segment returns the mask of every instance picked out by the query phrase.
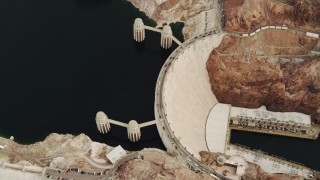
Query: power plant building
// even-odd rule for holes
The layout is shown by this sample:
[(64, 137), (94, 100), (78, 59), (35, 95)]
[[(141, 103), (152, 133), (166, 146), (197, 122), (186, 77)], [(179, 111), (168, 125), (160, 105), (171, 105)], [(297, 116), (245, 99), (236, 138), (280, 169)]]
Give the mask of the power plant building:
[(229, 127), (236, 127), (255, 128), (263, 130), (267, 130), (269, 133), (275, 131), (281, 131), (291, 133), (309, 134), (311, 129), (311, 117), (308, 115), (296, 112), (274, 112), (266, 110), (265, 105), (257, 109), (242, 108), (236, 107), (231, 107), (230, 111), (229, 120)]

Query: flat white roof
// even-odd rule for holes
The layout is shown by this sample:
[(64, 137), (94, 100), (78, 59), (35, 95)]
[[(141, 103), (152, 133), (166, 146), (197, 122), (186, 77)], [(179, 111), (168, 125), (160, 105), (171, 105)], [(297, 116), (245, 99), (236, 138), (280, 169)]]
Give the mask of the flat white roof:
[(300, 124), (311, 125), (311, 117), (308, 115), (302, 113), (294, 112), (274, 112), (266, 110), (265, 106), (263, 106), (257, 109), (242, 108), (236, 107), (231, 107), (230, 116), (231, 117), (244, 117), (261, 120), (272, 120), (279, 121), (287, 123), (296, 123)]
[(112, 162), (110, 163), (114, 163), (124, 156), (126, 155), (126, 151), (119, 145), (113, 149), (107, 154), (107, 158)]
[(231, 105), (227, 104), (217, 103), (211, 110), (207, 119), (206, 128), (206, 140), (208, 148), (210, 152), (217, 152), (224, 153), (225, 148), (226, 144), (227, 136), (228, 125), (229, 115)]

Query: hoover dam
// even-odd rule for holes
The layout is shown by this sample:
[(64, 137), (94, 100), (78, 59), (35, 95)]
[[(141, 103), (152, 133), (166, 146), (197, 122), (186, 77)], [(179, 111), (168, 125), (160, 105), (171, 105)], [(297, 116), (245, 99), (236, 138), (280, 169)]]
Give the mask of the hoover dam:
[[(206, 70), (206, 64), (208, 56), (212, 49), (218, 46), (223, 38), (223, 34), (215, 34), (211, 35), (199, 36), (199, 37), (184, 43), (183, 48), (179, 47), (168, 59), (161, 72), (166, 74), (163, 76), (160, 75), (158, 80), (156, 96), (158, 101), (155, 102), (155, 110), (156, 114), (160, 120), (158, 125), (158, 129), (161, 135), (162, 139), (166, 139), (166, 135), (162, 133), (161, 120), (165, 117), (173, 131), (174, 135), (181, 144), (182, 146), (186, 147), (189, 152), (199, 159), (198, 152), (208, 150), (205, 139), (205, 127), (208, 114), (213, 106), (218, 103), (210, 87), (208, 74)], [(173, 56), (176, 52), (177, 56)]]
[[(284, 160), (280, 158), (268, 155), (261, 152), (257, 152), (235, 145), (229, 143), (231, 129), (245, 130), (262, 133), (313, 139), (317, 138), (319, 133), (319, 129), (311, 127), (311, 119), (309, 115), (288, 112), (280, 113), (267, 111), (264, 106), (257, 110), (251, 109), (232, 107), (228, 104), (220, 104), (212, 91), (206, 67), (208, 58), (212, 50), (219, 46), (227, 32), (222, 32), (218, 30), (212, 30), (185, 42), (173, 52), (164, 65), (161, 71), (157, 82), (155, 102), (155, 115), (158, 120), (157, 127), (160, 135), (169, 152), (173, 154), (183, 154), (190, 163), (191, 169), (208, 173), (216, 178), (223, 173), (216, 174), (219, 170), (212, 171), (204, 166), (204, 164), (200, 162), (201, 158), (199, 152), (206, 151), (223, 153), (232, 157), (236, 157), (240, 156), (245, 157), (247, 161), (257, 164), (268, 173), (283, 173), (288, 174), (292, 173), (297, 174), (305, 178), (313, 177), (315, 171), (301, 165)], [(270, 26), (270, 27), (259, 29), (255, 32), (250, 34), (242, 34), (243, 38), (250, 36), (256, 36), (261, 30), (266, 31), (274, 31), (269, 29), (276, 29), (285, 32), (290, 32), (287, 27), (282, 27)], [(224, 178), (231, 179), (236, 179), (241, 177), (244, 172), (242, 169), (232, 174), (224, 173)], [(246, 166), (244, 162), (242, 167), (238, 166), (238, 170)], [(238, 159), (237, 165), (243, 161)], [(247, 128), (248, 123), (253, 129)], [(305, 36), (309, 35), (307, 32)]]
[[(219, 102), (212, 91), (207, 69), (207, 63), (210, 53), (220, 45), (227, 34), (219, 29), (214, 29), (186, 41), (176, 48), (172, 54), (168, 57), (159, 74), (156, 86), (154, 110), (156, 119), (145, 124), (140, 124), (141, 127), (156, 124), (160, 136), (169, 153), (178, 157), (179, 162), (197, 174), (203, 174), (218, 179), (239, 179), (252, 175), (248, 171), (250, 163), (258, 164), (266, 173), (282, 173), (287, 175), (292, 174), (308, 179), (314, 177), (317, 172), (307, 167), (259, 152), (235, 145), (229, 143), (231, 129), (245, 129), (247, 125), (253, 128), (249, 131), (260, 132), (271, 134), (280, 134), (269, 130), (269, 126), (282, 127), (277, 130), (285, 131), (280, 135), (309, 138), (317, 138), (319, 131), (311, 129), (314, 134), (308, 135), (311, 123), (310, 116), (297, 113), (275, 113), (269, 112), (262, 108), (258, 110), (234, 107), (229, 104), (223, 104)], [(86, 170), (77, 170), (78, 174), (73, 175), (67, 172), (71, 169), (63, 170), (2, 163), (1, 173), (5, 178), (10, 177), (19, 178), (25, 172), (29, 179), (38, 179), (42, 177), (71, 177), (86, 178), (79, 174)], [(101, 162), (105, 163), (109, 161), (100, 157), (89, 157), (80, 153), (72, 153), (66, 156), (77, 156), (94, 165), (99, 171), (99, 176), (89, 178), (98, 179), (112, 179), (117, 176), (116, 172), (124, 163), (134, 159), (140, 159), (143, 153), (136, 155), (132, 153), (127, 155), (122, 148), (123, 155), (117, 155), (113, 165), (101, 166)], [(110, 123), (117, 124), (117, 121), (109, 119), (104, 113), (98, 112), (96, 117), (98, 130), (102, 133), (107, 133), (110, 128)], [(141, 136), (139, 124), (134, 121), (130, 121), (128, 125), (123, 123), (119, 126), (127, 127), (129, 139), (134, 142), (139, 140)], [(218, 153), (222, 154), (210, 165), (204, 163), (200, 152)], [(134, 127), (130, 129), (132, 122), (136, 123)], [(82, 149), (82, 141), (77, 148)], [(265, 130), (259, 126), (268, 126)], [(132, 137), (131, 133), (139, 133)], [(152, 149), (151, 154), (156, 154)], [(104, 173), (100, 173), (102, 168)], [(52, 157), (58, 157), (58, 154)]]
[[(257, 108), (240, 106), (233, 106), (232, 102), (226, 102), (220, 101), (218, 93), (214, 93), (214, 84), (219, 85), (225, 90), (235, 90), (226, 86), (221, 82), (211, 81), (214, 76), (208, 65), (213, 59), (227, 71), (238, 73), (238, 79), (243, 78), (239, 72), (225, 65), (222, 61), (241, 63), (258, 68), (257, 64), (249, 64), (254, 60), (251, 56), (259, 56), (257, 61), (265, 63), (275, 68), (274, 64), (280, 65), (292, 61), (298, 66), (311, 53), (313, 57), (320, 57), (320, 34), (292, 29), (284, 25), (268, 25), (257, 28), (248, 33), (225, 31), (220, 28), (216, 21), (211, 21), (207, 25), (207, 18), (212, 18), (217, 11), (211, 9), (200, 14), (205, 20), (196, 36), (189, 37), (185, 42), (181, 42), (173, 36), (170, 25), (164, 25), (162, 29), (144, 25), (142, 19), (136, 18), (133, 27), (133, 39), (138, 42), (144, 41), (146, 36), (145, 29), (161, 33), (160, 46), (165, 49), (170, 49), (173, 41), (179, 45), (167, 59), (163, 65), (155, 85), (154, 112), (155, 118), (140, 124), (135, 119), (126, 123), (111, 119), (102, 111), (97, 112), (96, 117), (97, 133), (110, 135), (110, 124), (119, 126), (127, 129), (128, 141), (137, 142), (149, 134), (140, 132), (141, 128), (156, 125), (159, 134), (167, 152), (152, 148), (131, 152), (125, 150), (120, 146), (112, 147), (102, 143), (93, 142), (90, 138), (82, 134), (77, 136), (53, 134), (42, 142), (31, 145), (21, 145), (11, 140), (0, 137), (0, 179), (137, 179), (202, 179), (273, 179), (314, 179), (320, 178), (320, 172), (314, 170), (303, 165), (239, 145), (230, 143), (232, 129), (298, 138), (318, 139), (319, 128), (313, 124), (310, 115), (297, 112), (285, 112), (270, 111), (264, 106)], [(287, 47), (285, 42), (278, 41), (276, 46), (274, 39), (280, 39), (274, 34), (290, 34), (294, 36), (291, 40), (298, 45)], [(264, 50), (261, 39), (263, 33), (270, 44), (266, 45), (269, 51), (256, 50), (253, 42), (260, 38), (257, 47)], [(275, 55), (272, 48), (279, 49), (284, 47), (291, 49), (292, 55), (285, 51)], [(239, 100), (224, 92), (219, 91), (232, 101)], [(302, 44), (308, 44), (303, 51), (298, 50)], [(318, 42), (318, 49), (309, 48)], [(247, 96), (253, 99), (258, 99), (247, 92)], [(251, 42), (244, 45), (245, 41)]]

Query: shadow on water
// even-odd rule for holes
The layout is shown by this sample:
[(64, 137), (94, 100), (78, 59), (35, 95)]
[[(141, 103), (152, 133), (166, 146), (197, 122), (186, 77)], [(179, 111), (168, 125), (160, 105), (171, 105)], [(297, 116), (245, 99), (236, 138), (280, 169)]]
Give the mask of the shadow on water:
[(78, 5), (86, 7), (89, 6), (100, 6), (100, 5), (109, 3), (113, 1), (114, 0), (75, 0), (75, 1)]
[(182, 22), (175, 22), (177, 23), (172, 23), (170, 24), (172, 31), (173, 35), (180, 41), (182, 42), (184, 41), (184, 37), (182, 31), (184, 27), (184, 23)]
[(146, 44), (145, 46), (145, 41), (140, 42), (136, 42), (135, 40), (134, 44), (134, 48), (136, 52), (138, 55), (143, 55), (141, 54), (145, 52), (145, 48)]
[(320, 148), (319, 146), (320, 138), (314, 140), (304, 139), (289, 137), (264, 134), (234, 130), (232, 130), (231, 135), (231, 144), (240, 144), (248, 147), (251, 149), (261, 150), (261, 151), (287, 159), (293, 161), (301, 163), (311, 168), (316, 170), (320, 170), (319, 156), (316, 152), (319, 152)]
[(160, 53), (161, 58), (165, 58), (169, 56), (171, 53), (176, 47), (174, 46), (170, 47), (172, 48), (166, 49), (161, 48)]

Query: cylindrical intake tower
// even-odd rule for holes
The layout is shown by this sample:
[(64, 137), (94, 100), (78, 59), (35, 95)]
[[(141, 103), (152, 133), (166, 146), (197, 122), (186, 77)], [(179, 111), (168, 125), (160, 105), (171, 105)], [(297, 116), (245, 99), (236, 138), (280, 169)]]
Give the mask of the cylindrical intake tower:
[(130, 141), (136, 142), (140, 139), (141, 135), (140, 127), (138, 123), (136, 122), (138, 121), (132, 120), (131, 121), (130, 120), (127, 128), (128, 132), (128, 137)]
[(163, 47), (165, 49), (169, 49), (172, 45), (172, 31), (170, 26), (169, 25), (165, 25), (163, 28), (163, 31), (161, 33), (161, 47)]
[(138, 42), (142, 42), (145, 38), (145, 29), (144, 24), (141, 18), (136, 18), (133, 26), (134, 31), (133, 29), (134, 40)]

